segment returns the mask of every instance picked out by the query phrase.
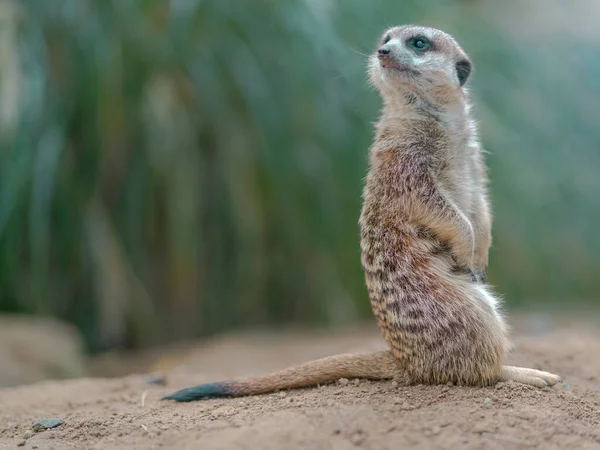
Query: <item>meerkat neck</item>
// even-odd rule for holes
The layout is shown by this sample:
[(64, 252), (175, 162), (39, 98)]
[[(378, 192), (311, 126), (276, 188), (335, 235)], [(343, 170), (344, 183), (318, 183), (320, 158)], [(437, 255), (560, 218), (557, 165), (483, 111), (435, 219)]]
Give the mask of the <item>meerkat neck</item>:
[(455, 95), (450, 98), (439, 99), (428, 95), (424, 95), (414, 92), (402, 92), (392, 96), (384, 97), (384, 101), (383, 112), (385, 116), (392, 117), (409, 117), (422, 116), (435, 119), (442, 122), (451, 122), (456, 125), (469, 121), (470, 102), (465, 94), (459, 95)]
[(413, 119), (418, 120), (433, 120), (449, 131), (452, 136), (462, 136), (461, 141), (467, 141), (473, 138), (475, 126), (470, 116), (470, 103), (466, 94), (462, 93), (442, 99), (414, 92), (404, 92), (391, 96), (384, 97), (384, 103), (380, 125), (399, 120)]

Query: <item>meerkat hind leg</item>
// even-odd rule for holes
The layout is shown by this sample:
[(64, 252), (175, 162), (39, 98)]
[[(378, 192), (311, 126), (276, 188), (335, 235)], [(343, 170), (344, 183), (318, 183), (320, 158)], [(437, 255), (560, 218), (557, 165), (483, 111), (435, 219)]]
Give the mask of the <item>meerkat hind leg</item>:
[(500, 381), (513, 381), (542, 388), (552, 386), (562, 381), (560, 376), (547, 372), (534, 369), (510, 366), (503, 366), (502, 369)]

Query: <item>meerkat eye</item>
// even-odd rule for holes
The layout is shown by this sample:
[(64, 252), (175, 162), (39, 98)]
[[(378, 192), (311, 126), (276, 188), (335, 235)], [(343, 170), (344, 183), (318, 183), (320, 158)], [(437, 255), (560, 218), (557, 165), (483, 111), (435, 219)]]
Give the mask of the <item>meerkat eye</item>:
[(432, 47), (433, 47), (431, 43), (427, 38), (423, 37), (415, 37), (411, 39), (410, 39), (408, 43), (410, 47), (411, 47), (416, 51), (420, 52), (424, 52), (432, 49)]
[(389, 35), (387, 35), (383, 38), (382, 43), (382, 44), (386, 44), (387, 43), (391, 40), (391, 36)]

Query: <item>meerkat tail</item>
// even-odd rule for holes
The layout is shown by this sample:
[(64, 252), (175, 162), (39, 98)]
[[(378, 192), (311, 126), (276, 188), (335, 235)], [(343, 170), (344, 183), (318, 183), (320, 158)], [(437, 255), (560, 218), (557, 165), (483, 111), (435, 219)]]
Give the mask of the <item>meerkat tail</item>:
[(402, 371), (397, 360), (388, 350), (364, 354), (346, 354), (323, 358), (267, 375), (246, 380), (209, 383), (183, 389), (174, 393), (165, 395), (162, 399), (183, 402), (195, 401), (203, 399), (225, 397), (237, 397), (268, 393), (283, 389), (306, 387), (343, 378), (391, 379)]

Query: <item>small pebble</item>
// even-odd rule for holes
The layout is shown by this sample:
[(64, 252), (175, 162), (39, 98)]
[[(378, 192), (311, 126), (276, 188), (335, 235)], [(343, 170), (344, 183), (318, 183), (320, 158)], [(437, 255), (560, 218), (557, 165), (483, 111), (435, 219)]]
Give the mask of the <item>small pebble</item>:
[(489, 398), (485, 398), (483, 402), (484, 406), (489, 407), (492, 405), (492, 400), (488, 397)]
[(52, 418), (50, 419), (43, 419), (33, 424), (31, 429), (35, 432), (43, 431), (49, 429), (57, 427), (63, 424), (65, 420), (58, 418)]
[(26, 440), (31, 438), (34, 434), (35, 433), (31, 430), (27, 430), (24, 434), (23, 438)]
[(280, 391), (278, 394), (278, 395), (280, 398), (284, 398), (288, 396), (287, 392), (283, 391)]
[(147, 384), (157, 385), (161, 385), (161, 386), (166, 384), (166, 378), (164, 375), (160, 374), (151, 374), (144, 377), (144, 382)]
[(363, 442), (365, 438), (362, 434), (362, 433), (357, 432), (350, 437), (350, 441), (356, 446), (360, 446)]
[(26, 442), (27, 441), (24, 440), (20, 441), (17, 445), (18, 447), (22, 447), (25, 446)]
[(360, 384), (360, 380), (357, 378), (353, 380), (354, 385), (357, 386)]
[(448, 381), (447, 386), (452, 387), (454, 386), (454, 383), (452, 381)]
[(339, 380), (339, 384), (342, 386), (347, 386), (349, 384), (349, 380), (346, 378), (340, 378)]
[(397, 388), (399, 384), (398, 383), (396, 380), (393, 380), (391, 383), (391, 387), (393, 388)]

